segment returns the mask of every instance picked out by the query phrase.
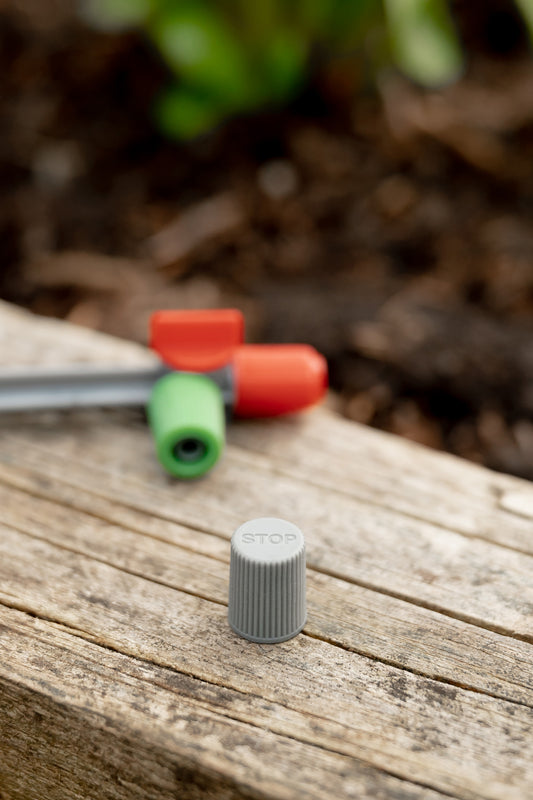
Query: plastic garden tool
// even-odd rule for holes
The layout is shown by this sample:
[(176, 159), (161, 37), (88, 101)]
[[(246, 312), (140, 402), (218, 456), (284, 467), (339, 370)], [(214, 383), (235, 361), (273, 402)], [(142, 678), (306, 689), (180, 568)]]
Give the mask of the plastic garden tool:
[(309, 345), (244, 345), (244, 322), (241, 312), (232, 309), (185, 311), (158, 311), (152, 315), (150, 323), (150, 344), (162, 361), (154, 366), (138, 368), (103, 368), (90, 365), (64, 367), (60, 369), (38, 368), (17, 368), (0, 370), (0, 411), (22, 411), (97, 406), (132, 406), (145, 405), (159, 460), (166, 470), (175, 477), (187, 479), (201, 476), (216, 463), (224, 447), (226, 419), (232, 415), (247, 417), (274, 416), (298, 411), (319, 401), (327, 388), (327, 369), (325, 359)]
[(225, 421), (224, 409), (241, 417), (274, 416), (298, 411), (319, 401), (327, 388), (327, 369), (325, 359), (313, 348), (307, 345), (244, 345), (244, 321), (241, 313), (233, 308), (207, 311), (159, 311), (151, 317), (151, 345), (166, 365), (175, 370), (159, 380), (154, 387), (148, 405), (148, 415), (159, 459), (168, 472), (180, 478), (196, 477), (207, 471), (218, 459), (223, 449)]

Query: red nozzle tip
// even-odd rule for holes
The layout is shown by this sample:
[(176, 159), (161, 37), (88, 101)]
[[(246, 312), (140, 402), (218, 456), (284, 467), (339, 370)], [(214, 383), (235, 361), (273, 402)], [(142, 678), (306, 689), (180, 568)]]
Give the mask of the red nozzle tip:
[(235, 384), (235, 413), (240, 416), (273, 416), (298, 411), (320, 401), (325, 393), (328, 383), (327, 364), (325, 358), (312, 347), (307, 345), (246, 345), (235, 350), (233, 357)]

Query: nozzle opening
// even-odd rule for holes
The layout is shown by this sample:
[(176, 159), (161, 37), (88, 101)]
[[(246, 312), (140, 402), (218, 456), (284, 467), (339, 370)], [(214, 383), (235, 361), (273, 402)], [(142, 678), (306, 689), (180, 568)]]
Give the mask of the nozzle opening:
[(194, 437), (187, 437), (178, 441), (173, 448), (173, 455), (178, 461), (188, 463), (194, 463), (199, 461), (205, 456), (207, 448), (204, 442), (198, 438)]

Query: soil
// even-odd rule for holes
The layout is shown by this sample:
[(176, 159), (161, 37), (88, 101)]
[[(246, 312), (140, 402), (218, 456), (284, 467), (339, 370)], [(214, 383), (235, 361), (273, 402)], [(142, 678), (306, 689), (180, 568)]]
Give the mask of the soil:
[(334, 405), (348, 417), (533, 480), (533, 61), (520, 20), (504, 3), (455, 4), (469, 62), (464, 78), (439, 92), (424, 92), (391, 71), (371, 85), (363, 64), (356, 70), (342, 59), (325, 66), (290, 108), (234, 121), (187, 146), (163, 140), (150, 119), (150, 105), (168, 75), (154, 52), (136, 33), (111, 36), (84, 28), (67, 0), (13, 0), (0, 6), (0, 61), (3, 89), (0, 99), (0, 297), (37, 311), (145, 342), (149, 313), (157, 308), (235, 306), (246, 313), (248, 338), (255, 341), (308, 341), (328, 356)]

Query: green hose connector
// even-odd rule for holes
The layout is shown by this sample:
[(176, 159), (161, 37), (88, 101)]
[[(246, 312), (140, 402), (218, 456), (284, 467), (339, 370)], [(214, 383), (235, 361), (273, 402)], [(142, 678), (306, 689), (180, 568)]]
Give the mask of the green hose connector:
[(219, 388), (211, 379), (199, 374), (175, 372), (167, 375), (155, 383), (147, 408), (148, 419), (154, 438), (157, 456), (165, 470), (174, 476), (183, 479), (194, 479), (204, 474), (216, 463), (224, 447), (225, 418), (223, 397)]

